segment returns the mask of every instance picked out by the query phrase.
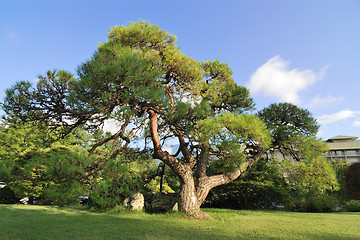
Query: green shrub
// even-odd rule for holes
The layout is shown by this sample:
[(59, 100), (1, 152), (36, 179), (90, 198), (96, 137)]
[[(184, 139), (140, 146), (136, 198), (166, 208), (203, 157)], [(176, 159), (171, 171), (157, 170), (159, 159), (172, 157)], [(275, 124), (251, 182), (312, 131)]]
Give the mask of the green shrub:
[(350, 212), (360, 212), (360, 200), (352, 200), (344, 203), (345, 207), (346, 210)]
[(104, 166), (100, 167), (101, 170), (98, 173), (98, 177), (91, 182), (89, 205), (91, 208), (104, 209), (112, 208), (121, 204), (130, 193), (130, 192), (144, 190), (144, 180), (154, 168), (157, 165), (155, 160), (150, 161), (147, 155), (137, 155), (133, 152), (125, 152), (127, 153), (121, 154), (114, 159), (108, 159), (104, 162)]
[(4, 186), (6, 187), (0, 188), (0, 204), (14, 204), (19, 202), (19, 199), (11, 189), (9, 186)]
[(336, 198), (326, 194), (317, 193), (311, 190), (308, 194), (294, 198), (291, 204), (289, 205), (288, 210), (300, 212), (331, 212), (335, 211), (338, 204), (338, 202)]
[(277, 169), (276, 165), (270, 163), (263, 160), (258, 162), (252, 167), (244, 178), (236, 180), (228, 184), (219, 186), (211, 190), (206, 200), (205, 207), (227, 208), (238, 209), (268, 209), (287, 205), (289, 201), (289, 188), (282, 173)]
[(346, 168), (344, 172), (345, 182), (345, 192), (346, 200), (360, 200), (360, 177), (359, 179), (360, 173), (360, 162), (358, 162), (352, 164)]
[(345, 183), (344, 172), (345, 170), (350, 164), (343, 160), (341, 160), (335, 159), (335, 160), (331, 162), (331, 164), (336, 174), (336, 177), (339, 184), (339, 188), (338, 189), (334, 191), (334, 195), (341, 201), (343, 201), (345, 198), (345, 186), (344, 188)]
[(91, 193), (89, 201), (89, 207), (99, 209), (106, 209), (118, 206), (123, 202), (125, 198), (130, 192), (130, 190), (128, 186), (124, 184), (125, 185), (120, 185), (116, 184), (110, 179), (97, 184), (96, 187)]

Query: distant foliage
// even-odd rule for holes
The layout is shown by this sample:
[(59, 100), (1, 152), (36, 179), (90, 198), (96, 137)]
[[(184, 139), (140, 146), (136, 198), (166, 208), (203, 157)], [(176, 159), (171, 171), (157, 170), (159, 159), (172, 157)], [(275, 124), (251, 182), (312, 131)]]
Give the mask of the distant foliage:
[(5, 186), (4, 188), (0, 188), (0, 204), (13, 204), (18, 203), (20, 199), (17, 197), (13, 191), (9, 186)]
[(360, 200), (350, 200), (352, 201), (345, 202), (345, 204), (344, 205), (346, 210), (350, 212), (360, 212)]
[(351, 164), (349, 167), (346, 168), (344, 172), (345, 182), (345, 190), (346, 200), (360, 200), (360, 164), (359, 162)]
[(332, 161), (331, 164), (336, 174), (337, 180), (339, 184), (339, 189), (334, 191), (334, 195), (341, 202), (346, 200), (345, 193), (345, 181), (344, 172), (346, 168), (350, 165), (348, 162), (341, 160), (335, 159), (337, 160)]
[(293, 104), (289, 103), (279, 103), (275, 104), (272, 104), (258, 112), (259, 117), (265, 122), (272, 135), (272, 146), (275, 148), (284, 148), (289, 150), (293, 150), (293, 143), (296, 138), (300, 136), (307, 137), (315, 136), (319, 128), (315, 118), (313, 118), (311, 113), (308, 110), (300, 108)]

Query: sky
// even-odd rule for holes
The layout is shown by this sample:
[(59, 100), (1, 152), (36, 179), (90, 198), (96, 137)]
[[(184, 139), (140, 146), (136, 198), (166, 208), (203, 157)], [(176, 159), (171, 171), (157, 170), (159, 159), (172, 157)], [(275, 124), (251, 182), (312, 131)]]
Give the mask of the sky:
[(0, 0), (0, 102), (4, 99), (6, 90), (19, 81), (25, 80), (36, 83), (37, 76), (45, 74), (48, 70), (63, 69), (75, 74), (78, 66), (92, 56), (100, 42), (104, 42), (111, 27), (137, 21), (143, 19), (177, 36), (177, 44), (183, 53), (199, 61), (218, 60), (229, 65), (233, 72), (233, 77), (237, 84), (248, 88), (256, 106), (254, 113), (273, 103), (290, 102), (309, 110), (321, 126), (317, 137), (325, 140), (337, 135), (360, 136), (360, 1), (356, 0), (193, 0), (134, 0), (130, 1), (100, 0), (27, 0)]

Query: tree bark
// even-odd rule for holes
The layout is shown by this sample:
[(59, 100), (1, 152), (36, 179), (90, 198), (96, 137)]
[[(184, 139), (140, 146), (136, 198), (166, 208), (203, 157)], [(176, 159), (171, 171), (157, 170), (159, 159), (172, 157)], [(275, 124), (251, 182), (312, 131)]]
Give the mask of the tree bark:
[(195, 184), (192, 171), (192, 161), (188, 164), (185, 165), (178, 161), (175, 157), (171, 155), (167, 152), (161, 149), (160, 141), (158, 136), (157, 123), (157, 114), (153, 110), (149, 110), (148, 112), (150, 116), (151, 126), (150, 125), (151, 135), (154, 147), (154, 157), (161, 160), (169, 166), (179, 178), (181, 186), (180, 196), (179, 203), (179, 209), (184, 212), (188, 215), (196, 219), (203, 220), (209, 219), (211, 217), (209, 215), (201, 211), (197, 199)]
[(192, 173), (191, 168), (190, 171), (186, 171), (186, 173), (181, 182), (181, 188), (179, 206), (180, 210), (184, 212), (188, 215), (196, 219), (201, 220), (206, 220), (211, 218), (209, 215), (202, 211), (200, 209), (201, 203), (200, 205), (197, 196), (195, 186), (195, 182)]

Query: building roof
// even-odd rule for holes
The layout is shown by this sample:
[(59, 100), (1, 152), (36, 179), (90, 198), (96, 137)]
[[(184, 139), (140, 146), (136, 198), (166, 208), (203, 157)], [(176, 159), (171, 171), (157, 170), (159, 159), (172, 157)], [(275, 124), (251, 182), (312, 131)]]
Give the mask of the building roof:
[(338, 140), (346, 140), (353, 141), (357, 139), (358, 137), (351, 136), (347, 136), (339, 135), (332, 138), (328, 138), (330, 139), (326, 140), (331, 142), (335, 140), (335, 141)]
[(326, 142), (329, 149), (330, 150), (360, 150), (360, 142), (358, 141), (354, 141), (359, 137), (347, 136), (340, 135), (336, 136), (327, 140)]
[(360, 142), (356, 142), (352, 141), (353, 142), (327, 142), (327, 147), (328, 145), (329, 150), (356, 150), (356, 149), (360, 150)]

